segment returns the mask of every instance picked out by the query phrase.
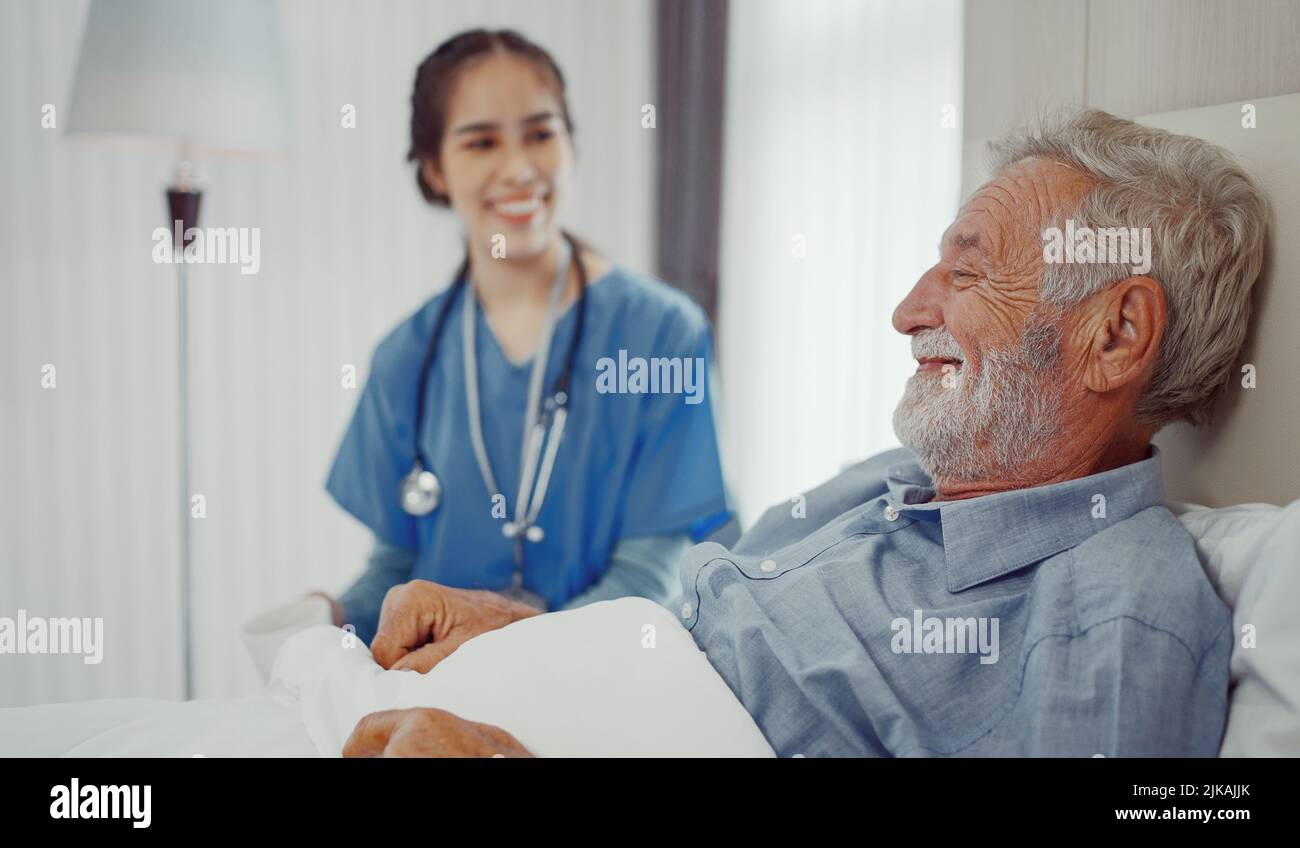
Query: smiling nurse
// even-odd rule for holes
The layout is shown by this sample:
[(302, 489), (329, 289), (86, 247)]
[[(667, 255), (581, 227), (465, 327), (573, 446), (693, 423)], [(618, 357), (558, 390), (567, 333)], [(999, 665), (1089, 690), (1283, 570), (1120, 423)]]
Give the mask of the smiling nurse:
[(711, 360), (708, 320), (689, 298), (656, 280), (632, 274), (561, 229), (560, 212), (569, 189), (574, 156), (563, 74), (545, 51), (514, 32), (474, 30), (448, 39), (419, 65), (412, 98), (410, 159), (425, 200), (455, 212), (465, 232), (466, 255), (451, 285), (391, 331), (376, 347), (366, 384), (327, 481), (329, 494), (374, 533), (374, 548), (364, 573), (333, 605), (336, 624), (349, 623), (369, 643), (388, 589), (416, 578), (464, 589), (493, 590), (538, 609), (559, 609), (630, 594), (665, 602), (676, 590), (676, 558), (689, 543), (725, 521), (728, 514), (709, 391), (689, 402), (681, 393), (598, 393), (595, 364), (604, 356), (662, 357), (689, 364)]

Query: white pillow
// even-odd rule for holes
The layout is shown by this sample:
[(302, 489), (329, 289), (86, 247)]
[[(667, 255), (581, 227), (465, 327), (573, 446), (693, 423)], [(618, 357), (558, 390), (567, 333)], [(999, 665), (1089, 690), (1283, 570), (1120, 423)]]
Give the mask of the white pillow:
[(466, 719), (503, 727), (537, 756), (606, 757), (770, 757), (775, 755), (752, 719), (675, 616), (657, 604), (641, 598), (624, 598), (530, 618), (470, 640), (428, 673), (382, 670), (361, 642), (332, 626), (317, 626), (292, 635), (281, 648), (272, 671), (272, 688), (298, 699), (305, 728), (323, 756), (338, 756), (358, 720), (371, 711), (421, 706), (446, 709)]
[[(1220, 756), (1300, 756), (1300, 615), (1295, 614), (1300, 598), (1300, 499), (1285, 507), (1262, 504), (1249, 504), (1216, 509), (1177, 504), (1167, 504), (1194, 538), (1203, 567), (1216, 590), (1233, 611), (1234, 645), (1230, 663), (1231, 684), (1230, 709)], [(1249, 627), (1253, 629), (1254, 647), (1243, 646)]]

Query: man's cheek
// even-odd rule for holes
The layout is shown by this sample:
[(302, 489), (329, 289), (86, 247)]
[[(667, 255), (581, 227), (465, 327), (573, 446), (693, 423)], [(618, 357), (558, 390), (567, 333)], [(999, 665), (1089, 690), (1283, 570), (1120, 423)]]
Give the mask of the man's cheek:
[(1027, 291), (1020, 287), (1001, 287), (995, 282), (969, 290), (962, 299), (949, 328), (955, 339), (970, 356), (990, 347), (1005, 348), (1013, 346), (1019, 338), (1027, 315), (1037, 303), (1036, 293)]

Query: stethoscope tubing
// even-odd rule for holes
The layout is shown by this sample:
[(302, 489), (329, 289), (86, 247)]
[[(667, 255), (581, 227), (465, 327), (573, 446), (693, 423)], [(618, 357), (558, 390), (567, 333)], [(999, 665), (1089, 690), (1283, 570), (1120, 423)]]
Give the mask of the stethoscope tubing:
[[(520, 533), (534, 525), (547, 491), (567, 418), (569, 389), (577, 352), (585, 327), (588, 277), (576, 240), (567, 233), (561, 233), (569, 249), (559, 273), (565, 272), (570, 257), (576, 262), (579, 276), (579, 292), (574, 330), (565, 356), (564, 365), (540, 414), (536, 402), (530, 404), (529, 417), (537, 416), (526, 432), (519, 493), (516, 502), (516, 521), (512, 522)], [(412, 470), (404, 480), (417, 480), (421, 472), (428, 473), (432, 465), (425, 462), (419, 442), (423, 424), (427, 386), (447, 319), (457, 297), (466, 296), (465, 310), (471, 310), (467, 257), (462, 263), (441, 306), (421, 364), (413, 429), (414, 455)], [(494, 495), (499, 493), (487, 459), (485, 446), (481, 446), (481, 422), (475, 421), (471, 433), (484, 482)], [(477, 367), (467, 360), (467, 391), (477, 395)], [(403, 492), (401, 500), (404, 510), (413, 515), (428, 514), (438, 507), (437, 500), (423, 512), (412, 511)], [(543, 350), (537, 355), (549, 359), (549, 336)], [(546, 449), (539, 466), (538, 455), (542, 450)], [(541, 370), (545, 371), (545, 362), (539, 362)], [(552, 432), (547, 436), (548, 423)]]

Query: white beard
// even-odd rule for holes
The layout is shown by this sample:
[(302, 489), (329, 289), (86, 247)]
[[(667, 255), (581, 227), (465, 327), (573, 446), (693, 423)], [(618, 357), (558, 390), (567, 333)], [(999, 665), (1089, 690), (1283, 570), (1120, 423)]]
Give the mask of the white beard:
[(992, 350), (984, 352), (979, 372), (970, 378), (966, 361), (949, 379), (946, 387), (943, 373), (913, 374), (893, 415), (894, 430), (903, 445), (911, 449), (938, 488), (946, 482), (1017, 478), (1017, 471), (1040, 460), (1060, 432), (1062, 393), (1060, 383), (1052, 377), (1056, 356), (1029, 350), (1023, 342), (1014, 352)]

